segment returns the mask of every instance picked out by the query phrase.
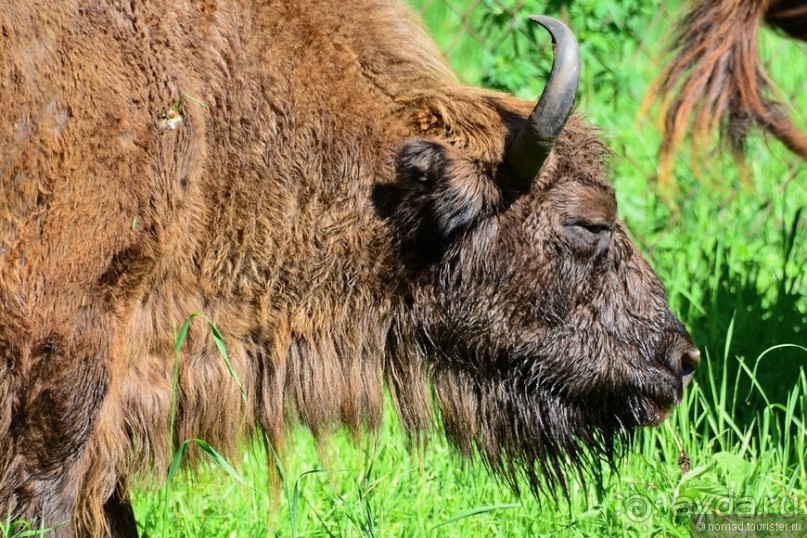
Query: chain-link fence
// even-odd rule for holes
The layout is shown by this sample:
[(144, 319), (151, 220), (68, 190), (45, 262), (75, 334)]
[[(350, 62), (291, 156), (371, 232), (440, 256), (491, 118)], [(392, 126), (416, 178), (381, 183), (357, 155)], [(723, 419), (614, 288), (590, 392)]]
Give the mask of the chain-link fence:
[[(527, 16), (534, 13), (548, 14), (566, 21), (573, 30), (580, 44), (583, 61), (583, 73), (579, 107), (597, 123), (616, 136), (636, 126), (636, 122), (657, 122), (657, 107), (650, 109), (645, 117), (639, 114), (650, 84), (660, 73), (673, 29), (684, 13), (685, 6), (682, 1), (644, 0), (410, 0), (451, 64), (465, 82), (511, 92), (526, 97), (537, 94), (542, 87), (551, 64), (548, 52), (549, 37), (528, 25)], [(774, 95), (791, 110), (795, 126), (807, 131), (807, 43), (785, 38), (771, 31), (763, 31), (760, 40), (760, 57), (771, 77)], [(804, 163), (790, 154), (778, 144), (770, 144), (763, 149), (774, 151), (790, 164), (787, 181), (806, 175)], [(697, 165), (684, 155), (678, 165), (691, 172)], [(602, 110), (601, 104), (602, 100), (613, 101), (613, 116)], [(642, 165), (649, 177), (654, 175), (652, 158)], [(802, 188), (807, 190), (807, 181), (802, 181)], [(757, 144), (768, 144), (758, 137)]]
[[(566, 21), (571, 26), (580, 42), (583, 55), (595, 60), (595, 69), (618, 71), (629, 62), (635, 62), (638, 56), (644, 61), (657, 57), (661, 50), (658, 38), (665, 35), (679, 17), (681, 9), (676, 1), (671, 8), (657, 0), (617, 1), (613, 0), (411, 0), (413, 7), (422, 14), (427, 25), (451, 63), (472, 83), (481, 83), (492, 78), (495, 83), (497, 63), (517, 53), (522, 63), (537, 54), (525, 46), (524, 36), (530, 32), (526, 20), (528, 14), (548, 14)], [(621, 56), (613, 54), (615, 48), (625, 54)]]

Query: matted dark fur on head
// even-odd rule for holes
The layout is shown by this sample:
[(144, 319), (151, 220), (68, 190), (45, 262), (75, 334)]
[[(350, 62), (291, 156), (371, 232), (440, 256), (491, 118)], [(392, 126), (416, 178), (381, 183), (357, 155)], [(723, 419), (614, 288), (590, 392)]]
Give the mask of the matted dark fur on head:
[[(0, 514), (54, 528), (53, 536), (137, 535), (128, 492), (139, 479), (166, 474), (171, 448), (200, 437), (225, 455), (236, 455), (240, 442), (257, 432), (280, 454), (287, 430), (299, 421), (321, 436), (341, 424), (353, 430), (380, 425), (385, 384), (409, 434), (426, 437), (438, 422), (462, 454), (479, 451), (491, 469), (517, 490), (523, 478), (531, 489), (566, 487), (568, 473), (584, 473), (593, 461), (613, 458), (614, 441), (640, 426), (658, 424), (678, 401), (699, 354), (669, 307), (662, 285), (617, 220), (616, 202), (601, 162), (609, 153), (592, 128), (575, 117), (547, 117), (547, 107), (459, 84), (409, 9), (394, 0), (173, 2), (40, 2), (9, 0), (0, 14), (0, 126), (2, 199), (0, 219)], [(552, 31), (563, 72), (546, 90), (570, 110), (578, 77), (573, 37), (556, 21), (533, 19)], [(236, 384), (205, 324), (192, 324), (182, 351), (177, 388), (172, 387), (175, 329), (193, 312), (217, 324), (244, 392)], [(526, 141), (536, 140), (542, 151), (531, 156)], [(178, 404), (171, 436), (173, 390)]]
[[(616, 207), (611, 187), (604, 181), (602, 159), (608, 152), (588, 127), (572, 120), (555, 148), (554, 159), (539, 177), (535, 188), (503, 211), (503, 202), (488, 190), (491, 177), (482, 163), (474, 174), (465, 170), (467, 156), (459, 152), (454, 163), (449, 150), (435, 161), (433, 146), (427, 151), (446, 184), (455, 181), (446, 170), (461, 169), (462, 193), (440, 198), (466, 202), (439, 206), (402, 197), (400, 223), (405, 228), (422, 221), (410, 215), (410, 204), (435, 214), (429, 218), (453, 233), (442, 249), (441, 262), (430, 265), (430, 254), (423, 260), (428, 284), (420, 284), (417, 292), (428, 296), (416, 302), (410, 315), (420, 337), (398, 350), (406, 369), (413, 355), (421, 354), (431, 377), (448, 438), (467, 456), (478, 450), (489, 466), (516, 490), (521, 476), (532, 489), (566, 487), (567, 468), (582, 474), (585, 469), (597, 471), (600, 457), (613, 461), (615, 441), (626, 436), (637, 426), (658, 423), (680, 398), (685, 378), (698, 358), (682, 325), (669, 311), (662, 286), (615, 219)], [(410, 168), (404, 148), (398, 179), (417, 192), (418, 200), (427, 199), (422, 170)], [(412, 382), (403, 382), (397, 405), (407, 406)], [(467, 224), (457, 231), (450, 216), (460, 212)], [(418, 253), (417, 236), (407, 236), (406, 250)], [(428, 236), (429, 248), (446, 233)], [(434, 185), (434, 191), (451, 187)]]

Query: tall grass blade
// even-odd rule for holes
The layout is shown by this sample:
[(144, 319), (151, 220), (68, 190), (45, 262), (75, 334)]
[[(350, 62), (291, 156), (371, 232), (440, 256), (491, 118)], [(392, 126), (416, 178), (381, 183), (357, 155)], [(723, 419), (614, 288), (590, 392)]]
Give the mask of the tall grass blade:
[(463, 511), (454, 516), (449, 519), (442, 522), (432, 528), (432, 531), (464, 519), (476, 516), (481, 514), (488, 513), (499, 510), (507, 510), (521, 507), (521, 503), (508, 503), (506, 504), (502, 504), (483, 506)]

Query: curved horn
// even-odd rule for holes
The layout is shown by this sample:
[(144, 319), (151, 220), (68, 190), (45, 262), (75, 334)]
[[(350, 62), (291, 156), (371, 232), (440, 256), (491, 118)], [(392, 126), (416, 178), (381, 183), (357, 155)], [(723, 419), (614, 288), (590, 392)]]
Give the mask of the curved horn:
[(513, 175), (513, 186), (520, 191), (528, 190), (564, 127), (573, 107), (579, 82), (580, 70), (580, 60), (578, 44), (570, 29), (563, 23), (553, 18), (545, 16), (531, 16), (529, 19), (545, 28), (551, 35), (555, 51), (555, 56), (549, 80), (536, 106), (506, 151), (505, 161)]

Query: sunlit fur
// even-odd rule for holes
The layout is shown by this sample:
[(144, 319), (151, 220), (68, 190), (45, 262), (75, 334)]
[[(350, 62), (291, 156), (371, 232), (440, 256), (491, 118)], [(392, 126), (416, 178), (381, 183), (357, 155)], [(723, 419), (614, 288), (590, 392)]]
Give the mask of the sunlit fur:
[[(573, 117), (530, 192), (508, 193), (503, 154), (533, 103), (459, 85), (407, 7), (394, 1), (368, 0), (257, 2), (42, 2), (8, 0), (0, 12), (0, 489), (0, 514), (56, 527), (52, 536), (136, 534), (129, 499), (130, 486), (141, 478), (165, 476), (171, 444), (202, 437), (224, 455), (234, 456), (241, 441), (260, 430), (278, 453), (291, 422), (300, 421), (320, 436), (339, 424), (355, 430), (380, 424), (385, 383), (410, 434), (426, 436), (441, 419), (447, 435), (464, 454), (478, 448), (491, 468), (514, 486), (521, 475), (533, 489), (564, 484), (569, 471), (585, 469), (587, 459), (611, 456), (613, 439), (637, 426), (658, 423), (682, 394), (680, 351), (692, 343), (669, 311), (662, 286), (621, 227), (591, 236), (571, 221), (594, 214), (615, 217), (615, 199), (602, 171), (607, 151), (592, 128)], [(174, 439), (169, 440), (175, 335), (190, 313), (201, 313), (218, 325), (246, 395), (243, 399), (203, 320), (196, 319), (181, 353)]]
[(763, 20), (798, 39), (807, 40), (807, 0), (693, 0), (687, 13), (678, 26), (674, 43), (674, 57), (665, 67), (644, 105), (645, 110), (653, 98), (660, 97), (663, 120), (659, 178), (664, 183), (671, 181), (674, 156), (689, 130), (691, 137), (693, 160), (701, 154), (706, 141), (719, 127), (741, 165), (747, 130), (752, 126), (758, 126), (779, 140), (792, 151), (807, 160), (807, 136), (796, 128), (789, 117), (786, 105), (777, 101), (782, 98), (770, 89), (770, 81), (761, 64), (758, 49), (758, 33)]

